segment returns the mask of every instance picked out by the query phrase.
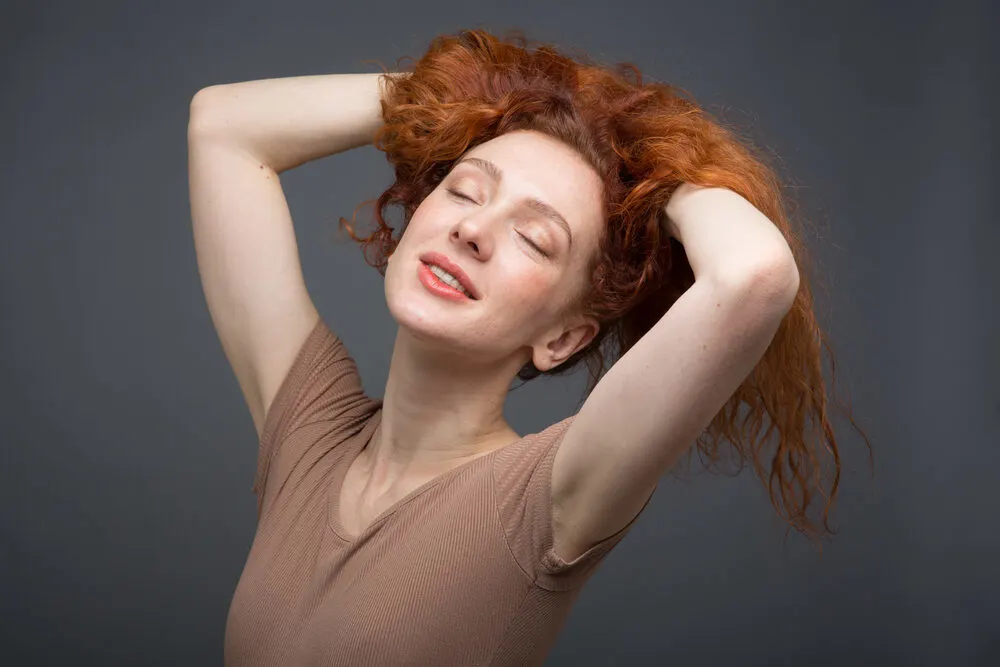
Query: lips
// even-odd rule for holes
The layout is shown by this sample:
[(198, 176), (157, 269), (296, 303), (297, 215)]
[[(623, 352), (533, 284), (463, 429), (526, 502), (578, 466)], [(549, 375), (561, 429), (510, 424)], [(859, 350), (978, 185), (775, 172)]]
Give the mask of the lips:
[(481, 297), (478, 290), (466, 273), (446, 256), (440, 253), (434, 252), (429, 252), (420, 256), (420, 260), (427, 264), (435, 265), (443, 269), (456, 278), (461, 285), (468, 291), (472, 299), (477, 300)]

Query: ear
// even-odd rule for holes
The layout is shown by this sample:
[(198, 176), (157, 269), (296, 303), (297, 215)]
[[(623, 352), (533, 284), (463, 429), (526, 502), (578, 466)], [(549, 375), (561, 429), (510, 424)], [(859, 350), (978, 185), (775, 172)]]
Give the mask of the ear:
[(581, 349), (587, 346), (599, 331), (599, 324), (594, 318), (580, 316), (567, 328), (552, 332), (544, 338), (542, 343), (534, 347), (532, 361), (536, 368), (542, 371), (552, 370)]

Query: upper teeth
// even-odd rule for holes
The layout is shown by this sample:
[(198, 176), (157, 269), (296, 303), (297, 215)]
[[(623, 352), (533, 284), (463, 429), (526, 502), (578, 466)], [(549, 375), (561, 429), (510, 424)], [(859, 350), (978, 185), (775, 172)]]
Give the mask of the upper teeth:
[(471, 298), (471, 294), (467, 291), (455, 277), (443, 269), (435, 265), (429, 265), (430, 270), (440, 279), (447, 284), (457, 289)]

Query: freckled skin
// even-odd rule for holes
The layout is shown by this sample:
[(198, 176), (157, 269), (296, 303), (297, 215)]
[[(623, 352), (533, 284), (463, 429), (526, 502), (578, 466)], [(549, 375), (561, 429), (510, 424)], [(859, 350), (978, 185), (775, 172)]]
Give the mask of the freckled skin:
[[(505, 134), (473, 148), (465, 154), (493, 161), (504, 171), (499, 185), (478, 168), (467, 163), (456, 167), (416, 209), (400, 242), (390, 258), (385, 280), (387, 304), (397, 322), (415, 333), (481, 361), (506, 367), (519, 357), (521, 365), (535, 356), (546, 355), (547, 342), (561, 330), (557, 311), (580, 289), (586, 259), (595, 251), (603, 223), (600, 178), (574, 150), (555, 139), (536, 132), (520, 131)], [(440, 251), (460, 265), (483, 294), (482, 300), (457, 304), (431, 295), (418, 281), (416, 271), (419, 256), (426, 251)], [(562, 229), (516, 203), (524, 196), (535, 196), (551, 204), (567, 219), (573, 234), (572, 250)], [(547, 258), (534, 251), (519, 233), (538, 241), (551, 256)], [(474, 201), (464, 201), (447, 192), (455, 189)]]

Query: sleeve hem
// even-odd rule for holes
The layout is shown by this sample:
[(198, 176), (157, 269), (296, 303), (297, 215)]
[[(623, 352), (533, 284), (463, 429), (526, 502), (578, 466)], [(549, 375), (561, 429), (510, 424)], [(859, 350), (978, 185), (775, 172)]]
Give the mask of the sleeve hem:
[(541, 570), (536, 585), (547, 590), (564, 590), (580, 586), (592, 575), (603, 559), (626, 535), (647, 507), (658, 485), (650, 494), (643, 506), (627, 524), (613, 534), (595, 544), (571, 561), (566, 561), (556, 554), (551, 539), (542, 559)]

